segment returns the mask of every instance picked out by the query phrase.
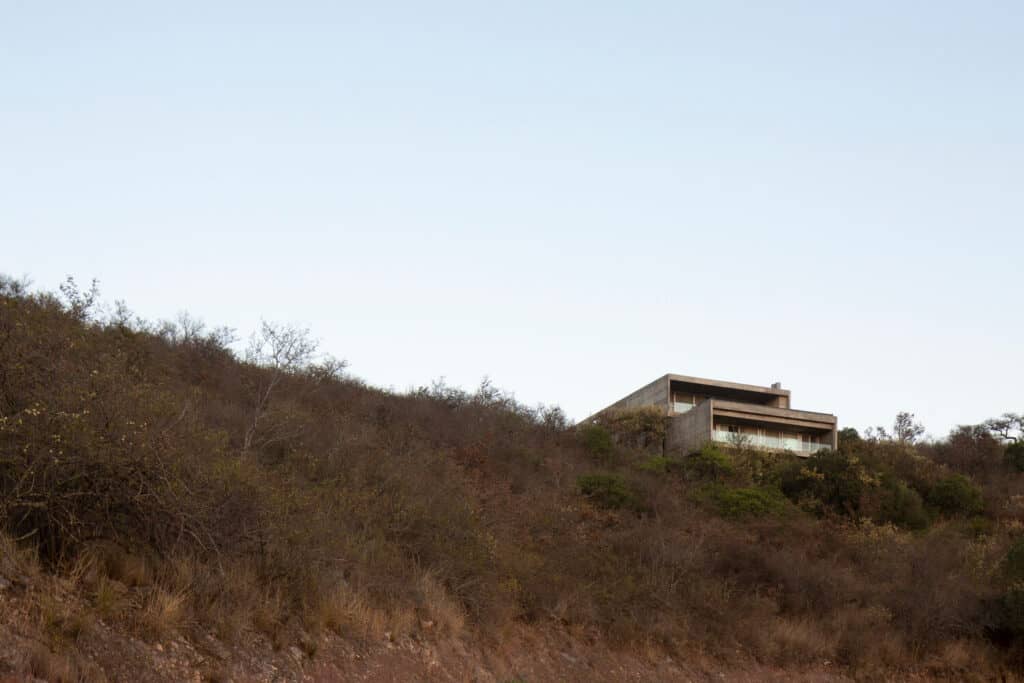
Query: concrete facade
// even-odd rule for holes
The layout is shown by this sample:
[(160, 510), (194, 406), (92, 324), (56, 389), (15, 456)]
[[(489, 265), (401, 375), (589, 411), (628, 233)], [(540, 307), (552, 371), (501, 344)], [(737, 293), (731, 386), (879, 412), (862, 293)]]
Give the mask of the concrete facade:
[(666, 451), (691, 453), (710, 441), (731, 445), (743, 445), (775, 451), (791, 451), (798, 455), (808, 456), (821, 450), (835, 449), (837, 445), (838, 423), (836, 415), (790, 408), (790, 392), (777, 384), (768, 387), (672, 374), (667, 374), (635, 391), (599, 412), (631, 409), (652, 406), (663, 410), (668, 420), (666, 432)]
[(700, 403), (690, 410), (684, 413), (670, 417), (666, 426), (666, 450), (675, 452), (690, 453), (698, 450), (706, 443), (713, 440), (713, 416), (712, 401), (708, 400)]

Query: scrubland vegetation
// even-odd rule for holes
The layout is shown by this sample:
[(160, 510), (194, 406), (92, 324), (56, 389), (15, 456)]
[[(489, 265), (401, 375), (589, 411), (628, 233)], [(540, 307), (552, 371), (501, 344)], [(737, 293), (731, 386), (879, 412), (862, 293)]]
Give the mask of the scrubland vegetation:
[(276, 647), (297, 645), (315, 657), (315, 635), (329, 631), (354, 640), (392, 634), (498, 642), (512, 624), (558, 629), (617, 648), (765, 663), (782, 667), (836, 667), (864, 678), (915, 672), (960, 679), (1015, 670), (1024, 659), (1024, 450), (1017, 415), (957, 430), (942, 441), (919, 443), (913, 420), (901, 415), (894, 430), (843, 431), (839, 451), (806, 458), (708, 446), (695, 454), (663, 454), (664, 418), (653, 411), (626, 411), (574, 428), (557, 409), (525, 407), (486, 382), (473, 394), (439, 384), (404, 393), (382, 392), (344, 373), (344, 363), (318, 357), (308, 332), (266, 323), (243, 354), (232, 352), (230, 331), (209, 329), (184, 315), (177, 323), (149, 324), (120, 307), (100, 313), (95, 294), (69, 282), (60, 296), (30, 292), (16, 280), (2, 279), (0, 297), (0, 577), (29, 591), (47, 576), (64, 577), (87, 606), (74, 614), (34, 593), (49, 652), (71, 657), (79, 635), (99, 619), (151, 640), (211, 631), (225, 641), (260, 633)]

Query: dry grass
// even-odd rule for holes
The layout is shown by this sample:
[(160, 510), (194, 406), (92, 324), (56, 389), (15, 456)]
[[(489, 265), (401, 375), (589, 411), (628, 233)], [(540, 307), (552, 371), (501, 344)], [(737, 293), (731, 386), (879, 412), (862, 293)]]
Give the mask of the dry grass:
[(835, 662), (839, 635), (828, 629), (822, 623), (809, 619), (792, 619), (780, 617), (770, 622), (759, 645), (761, 649), (770, 660), (782, 666), (796, 664), (818, 664)]
[(79, 683), (80, 679), (79, 669), (73, 658), (67, 655), (55, 653), (40, 645), (33, 648), (29, 654), (27, 664), (27, 673), (50, 683)]
[(83, 660), (74, 653), (54, 652), (40, 645), (36, 645), (28, 653), (23, 667), (24, 673), (48, 683), (108, 683), (109, 679), (103, 670), (93, 663)]
[(354, 589), (346, 583), (341, 583), (332, 591), (322, 596), (312, 604), (307, 613), (306, 622), (316, 631), (327, 629), (344, 636), (360, 638), (380, 638), (386, 633), (409, 632), (413, 619), (409, 617), (403, 618), (371, 604), (366, 595)]
[(425, 614), (421, 621), (422, 627), (435, 629), (439, 632), (450, 637), (457, 637), (461, 635), (466, 623), (466, 616), (465, 611), (431, 572), (426, 572), (421, 577), (419, 583), (420, 603)]
[(30, 547), (20, 546), (8, 535), (0, 530), (0, 576), (6, 580), (27, 583), (31, 582), (40, 575), (40, 567), (38, 556)]
[(160, 587), (155, 587), (146, 597), (142, 607), (138, 612), (136, 616), (138, 626), (144, 635), (152, 639), (157, 640), (164, 639), (181, 629), (186, 623), (188, 615), (188, 594), (181, 592), (172, 592)]
[(97, 581), (90, 595), (92, 603), (98, 615), (104, 619), (112, 619), (122, 614), (127, 606), (127, 590), (125, 586), (104, 576), (100, 576)]
[(281, 592), (272, 588), (262, 593), (261, 598), (252, 606), (251, 615), (252, 624), (258, 631), (273, 637), (281, 632), (288, 611), (285, 598)]
[(36, 599), (36, 606), (40, 629), (54, 649), (63, 650), (77, 642), (79, 638), (86, 634), (92, 626), (92, 615), (64, 604), (60, 598), (50, 594), (41, 594)]

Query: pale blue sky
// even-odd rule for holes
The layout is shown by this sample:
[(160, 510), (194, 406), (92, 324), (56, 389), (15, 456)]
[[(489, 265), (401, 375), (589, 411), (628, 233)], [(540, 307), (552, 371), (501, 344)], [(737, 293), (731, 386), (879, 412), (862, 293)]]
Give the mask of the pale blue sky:
[(100, 279), (103, 292), (150, 318), (173, 317), (180, 309), (247, 334), (261, 317), (309, 324), (327, 350), (350, 361), (352, 372), (371, 383), (402, 389), (440, 377), (471, 387), (485, 374), (524, 401), (560, 404), (577, 419), (668, 371), (755, 383), (784, 382), (798, 407), (835, 412), (845, 427), (889, 423), (897, 410), (915, 411), (933, 434), (1024, 406), (1024, 266), (1024, 2), (527, 2), (509, 3), (173, 2), (0, 2), (0, 270), (54, 289), (66, 275)]

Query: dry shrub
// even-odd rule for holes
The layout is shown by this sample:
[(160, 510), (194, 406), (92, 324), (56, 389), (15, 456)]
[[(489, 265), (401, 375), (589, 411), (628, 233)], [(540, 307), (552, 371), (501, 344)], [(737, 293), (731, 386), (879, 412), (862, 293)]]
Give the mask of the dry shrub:
[(779, 665), (797, 665), (820, 664), (827, 661), (835, 661), (839, 635), (826, 625), (812, 618), (792, 618), (780, 617), (771, 621), (768, 627), (764, 632), (759, 647), (760, 651), (771, 661)]
[(977, 642), (960, 639), (947, 642), (924, 662), (925, 669), (934, 675), (955, 678), (962, 681), (976, 681), (991, 680), (991, 672), (977, 669), (977, 662), (992, 661), (992, 653), (988, 651), (988, 647)]
[(421, 577), (419, 583), (420, 603), (425, 614), (421, 621), (421, 626), (427, 626), (449, 636), (457, 637), (461, 634), (466, 622), (466, 616), (463, 608), (450, 595), (446, 589), (431, 572), (425, 572)]
[(137, 587), (148, 586), (152, 582), (153, 574), (149, 561), (141, 555), (129, 553), (121, 547), (115, 544), (100, 544), (89, 547), (83, 554), (86, 564), (92, 562), (103, 568), (106, 576), (129, 587)]
[(92, 604), (100, 617), (106, 619), (115, 618), (123, 614), (128, 605), (128, 590), (124, 585), (105, 576), (100, 576), (90, 594)]
[(881, 607), (848, 607), (837, 611), (832, 615), (831, 626), (837, 634), (836, 657), (840, 663), (867, 674), (876, 673), (901, 665), (912, 665), (913, 661), (908, 655), (900, 629), (893, 627), (891, 613)]
[(0, 576), (8, 580), (14, 580), (24, 583), (30, 583), (40, 575), (40, 567), (37, 554), (30, 548), (21, 547), (8, 535), (0, 531)]
[[(257, 625), (257, 621), (274, 606), (277, 610), (272, 617), (266, 617), (265, 622), (280, 621), (282, 608), (278, 599), (265, 600), (266, 589), (255, 568), (248, 561), (232, 561), (219, 566), (206, 563), (190, 555), (172, 557), (161, 581), (171, 590), (188, 596), (192, 618), (199, 624), (211, 627), (222, 640), (233, 642), (248, 629)], [(268, 626), (264, 630), (268, 633), (273, 630)]]
[(93, 662), (87, 661), (74, 653), (54, 652), (40, 645), (34, 645), (28, 653), (24, 665), (25, 673), (35, 678), (52, 683), (108, 683), (108, 678), (103, 670)]
[(276, 642), (282, 637), (287, 612), (285, 599), (279, 591), (271, 589), (258, 595), (258, 599), (252, 610), (252, 624), (260, 632), (270, 637)]
[(378, 638), (389, 632), (393, 636), (411, 633), (414, 626), (415, 618), (411, 609), (401, 607), (389, 610), (374, 605), (365, 592), (356, 591), (349, 583), (342, 582), (332, 591), (322, 594), (307, 608), (306, 623), (316, 631), (328, 629), (340, 635), (363, 639)]
[(158, 586), (152, 589), (145, 598), (143, 605), (136, 617), (138, 626), (143, 634), (154, 640), (164, 639), (176, 632), (185, 625), (188, 615), (188, 597), (186, 593), (168, 591), (162, 587)]
[(27, 672), (35, 677), (51, 683), (80, 683), (80, 675), (78, 667), (73, 657), (66, 654), (55, 653), (40, 645), (36, 645), (30, 652), (26, 664)]

